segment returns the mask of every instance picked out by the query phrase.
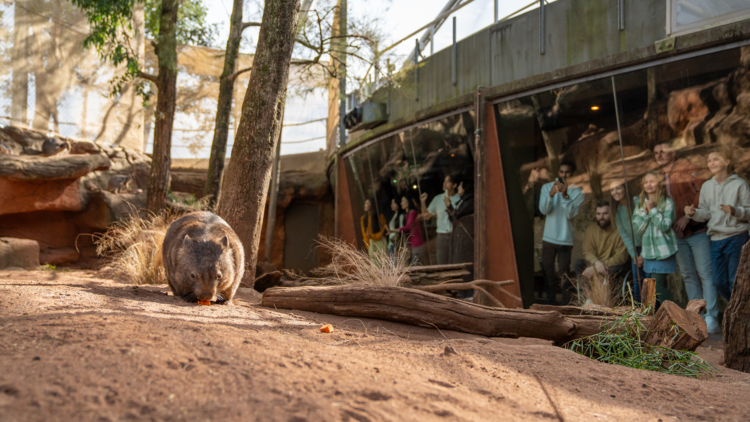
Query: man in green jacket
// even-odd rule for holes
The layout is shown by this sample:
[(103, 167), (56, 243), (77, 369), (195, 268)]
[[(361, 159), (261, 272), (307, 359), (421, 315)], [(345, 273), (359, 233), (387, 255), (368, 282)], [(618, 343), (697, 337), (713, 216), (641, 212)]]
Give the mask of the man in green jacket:
[(627, 267), (629, 257), (626, 246), (623, 242), (617, 229), (612, 226), (609, 211), (609, 202), (604, 201), (597, 203), (596, 212), (596, 224), (591, 224), (585, 231), (582, 247), (583, 251), (583, 258), (577, 260), (574, 265), (574, 269), (577, 275), (579, 283), (585, 280), (591, 280), (597, 274), (601, 277), (616, 276)]

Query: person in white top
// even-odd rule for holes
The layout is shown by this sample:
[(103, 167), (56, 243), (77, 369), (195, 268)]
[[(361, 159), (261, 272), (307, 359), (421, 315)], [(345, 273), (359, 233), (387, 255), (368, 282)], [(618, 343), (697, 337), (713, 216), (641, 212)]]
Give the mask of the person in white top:
[(699, 204), (697, 208), (691, 205), (684, 207), (685, 215), (696, 221), (708, 221), (708, 234), (711, 239), (711, 256), (713, 275), (713, 282), (720, 294), (729, 302), (743, 247), (749, 240), (748, 231), (750, 227), (750, 187), (746, 181), (732, 172), (731, 153), (725, 149), (717, 148), (710, 151), (707, 158), (707, 166), (714, 176), (701, 187)]
[(450, 264), (451, 236), (453, 227), (448, 215), (447, 210), (448, 204), (456, 208), (460, 199), (457, 189), (461, 181), (461, 177), (457, 175), (447, 175), (444, 179), (443, 186), (444, 192), (434, 197), (428, 207), (426, 204), (428, 197), (427, 193), (420, 194), (422, 217), (426, 221), (436, 216), (437, 230), (437, 265)]

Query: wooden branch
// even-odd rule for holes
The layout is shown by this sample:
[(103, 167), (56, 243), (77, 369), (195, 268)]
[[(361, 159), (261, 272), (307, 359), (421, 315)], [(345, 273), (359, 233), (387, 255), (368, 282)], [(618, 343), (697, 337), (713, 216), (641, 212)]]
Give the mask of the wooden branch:
[(505, 308), (505, 305), (486, 290), (483, 286), (489, 286), (505, 293), (512, 297), (515, 296), (504, 290), (502, 286), (515, 283), (512, 281), (501, 281), (499, 282), (487, 280), (475, 280), (475, 281), (463, 283), (459, 282), (444, 282), (436, 285), (418, 286), (407, 286), (410, 288), (424, 291), (432, 293), (443, 292), (450, 290), (476, 290), (481, 292), (497, 307)]
[(138, 77), (148, 80), (154, 83), (158, 86), (158, 77), (155, 75), (144, 72), (140, 70), (138, 70)]
[(93, 171), (109, 169), (111, 163), (108, 157), (103, 154), (71, 155), (60, 155), (49, 157), (25, 155), (13, 155), (1, 154), (0, 159), (0, 176), (18, 180), (44, 180), (71, 179), (81, 177)]
[(496, 308), (474, 304), (466, 301), (433, 294), (419, 290), (388, 286), (358, 286), (272, 288), (265, 291), (262, 298), (262, 306), (286, 309), (294, 309), (333, 315), (367, 317), (451, 330), (492, 337), (530, 337), (550, 340), (561, 343), (601, 332), (614, 318), (588, 315), (578, 316), (563, 316), (559, 312)]
[(706, 321), (697, 313), (680, 308), (678, 305), (671, 301), (665, 300), (661, 305), (648, 329), (648, 333), (644, 341), (655, 346), (661, 346), (679, 350), (695, 351), (708, 337)]
[(257, 27), (261, 26), (261, 23), (259, 22), (244, 22), (242, 25), (242, 31), (249, 27)]
[(247, 67), (249, 68), (242, 69), (236, 72), (230, 76), (230, 79), (233, 81), (243, 73), (247, 72), (252, 70), (252, 67)]

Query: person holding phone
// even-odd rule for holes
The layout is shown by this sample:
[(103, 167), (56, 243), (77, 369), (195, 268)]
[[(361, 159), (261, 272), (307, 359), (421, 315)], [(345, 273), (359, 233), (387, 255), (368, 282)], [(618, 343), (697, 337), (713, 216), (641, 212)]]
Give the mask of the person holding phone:
[[(556, 305), (555, 286), (559, 283), (560, 277), (555, 270), (555, 258), (557, 258), (558, 268), (561, 274), (566, 274), (570, 272), (571, 254), (574, 241), (574, 229), (572, 220), (576, 217), (583, 202), (584, 196), (582, 188), (569, 184), (568, 180), (576, 172), (576, 164), (571, 161), (563, 161), (558, 168), (558, 177), (552, 182), (543, 185), (540, 195), (539, 210), (546, 216), (545, 220), (542, 250), (542, 263), (548, 304)], [(568, 303), (570, 299), (569, 288), (563, 288), (563, 297)]]
[(454, 174), (452, 175), (446, 175), (443, 182), (443, 193), (436, 195), (427, 207), (426, 202), (428, 198), (428, 194), (423, 192), (420, 196), (422, 217), (426, 221), (436, 216), (437, 232), (436, 248), (437, 250), (437, 265), (450, 264), (451, 239), (453, 227), (447, 212), (448, 206), (457, 207), (460, 199), (457, 189), (461, 182), (461, 177)]

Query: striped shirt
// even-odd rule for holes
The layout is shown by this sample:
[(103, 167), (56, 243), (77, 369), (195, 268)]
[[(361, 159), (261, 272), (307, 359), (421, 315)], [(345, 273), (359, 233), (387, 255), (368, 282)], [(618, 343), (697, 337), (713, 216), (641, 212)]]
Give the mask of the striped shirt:
[(635, 197), (635, 211), (633, 217), (633, 229), (642, 235), (642, 249), (641, 254), (645, 259), (656, 260), (662, 260), (670, 257), (677, 252), (677, 239), (672, 227), (675, 217), (674, 203), (668, 198), (663, 198), (663, 203), (653, 209), (647, 214), (640, 205), (640, 197)]

